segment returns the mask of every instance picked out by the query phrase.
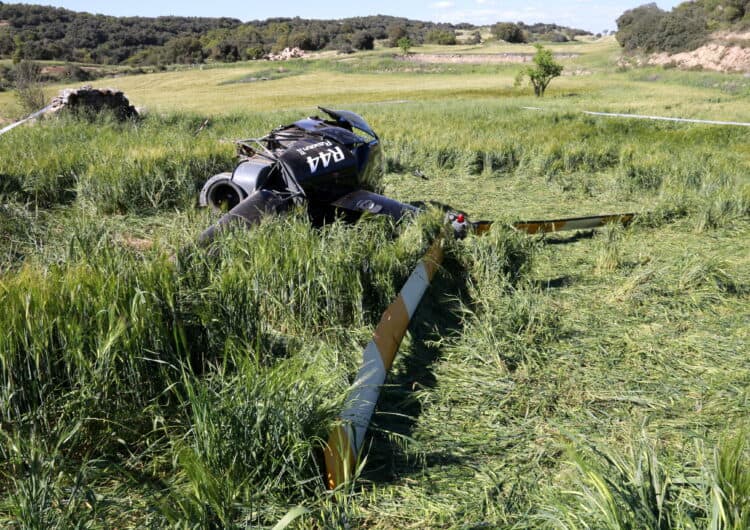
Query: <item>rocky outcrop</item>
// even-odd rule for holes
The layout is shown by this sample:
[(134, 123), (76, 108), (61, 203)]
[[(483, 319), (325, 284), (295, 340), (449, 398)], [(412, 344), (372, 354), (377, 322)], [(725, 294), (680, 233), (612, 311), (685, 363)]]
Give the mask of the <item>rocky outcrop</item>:
[(659, 53), (651, 55), (647, 60), (647, 64), (653, 65), (670, 66), (686, 69), (701, 69), (725, 72), (739, 72), (750, 73), (750, 32), (735, 32), (719, 32), (712, 34), (710, 42), (694, 50), (675, 54)]
[(120, 120), (124, 120), (138, 117), (139, 113), (129, 102), (122, 91), (114, 89), (95, 89), (89, 86), (84, 86), (78, 89), (64, 89), (58, 96), (54, 97), (49, 105), (25, 118), (0, 129), (0, 136), (25, 123), (32, 123), (43, 117), (60, 115), (66, 113), (82, 116), (94, 116), (102, 112), (110, 112)]
[(661, 53), (652, 55), (648, 60), (648, 64), (666, 66), (671, 65), (679, 68), (690, 69), (701, 69), (726, 72), (750, 72), (750, 49), (738, 46), (726, 45), (719, 43), (710, 43), (692, 51), (674, 54)]
[(119, 119), (123, 120), (137, 117), (138, 113), (121, 90), (109, 88), (105, 89), (97, 89), (90, 86), (84, 86), (77, 89), (65, 89), (57, 96), (53, 98), (49, 110), (44, 114), (51, 115), (65, 112), (95, 114), (106, 111), (111, 112)]
[(272, 61), (284, 61), (292, 59), (301, 58), (305, 58), (305, 52), (296, 46), (292, 48), (286, 48), (278, 54), (269, 54), (265, 56), (265, 59)]

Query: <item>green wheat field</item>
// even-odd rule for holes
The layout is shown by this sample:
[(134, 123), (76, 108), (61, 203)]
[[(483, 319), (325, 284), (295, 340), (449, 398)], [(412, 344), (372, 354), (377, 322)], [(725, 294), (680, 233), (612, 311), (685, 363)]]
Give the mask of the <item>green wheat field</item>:
[[(15, 129), (0, 140), (0, 528), (190, 528), (747, 529), (750, 521), (750, 128), (604, 118), (585, 115), (588, 110), (750, 122), (750, 79), (741, 75), (617, 67), (619, 49), (612, 38), (552, 46), (557, 52), (575, 54), (541, 100), (527, 87), (513, 86), (519, 64), (425, 64), (400, 60), (384, 50), (285, 63), (243, 63), (100, 80), (93, 85), (118, 87), (147, 114), (138, 122), (51, 120)], [(378, 319), (427, 247), (442, 216), (435, 211), (398, 225), (377, 217), (313, 229), (302, 212), (266, 221), (254, 230), (224, 233), (210, 249), (196, 247), (196, 236), (217, 217), (196, 207), (198, 191), (208, 176), (232, 169), (235, 139), (260, 136), (276, 126), (316, 113), (315, 105), (353, 110), (364, 116), (383, 139), (387, 159), (386, 194), (403, 201), (437, 201), (497, 223), (487, 236), (448, 242), (447, 260), (416, 315), (382, 394), (354, 483), (327, 492), (320, 467), (322, 450)], [(640, 213), (632, 227), (530, 237), (507, 228), (509, 221), (619, 212)], [(0, 93), (0, 117), (17, 118), (21, 113), (13, 93)], [(506, 49), (490, 45), (451, 53), (499, 53)]]

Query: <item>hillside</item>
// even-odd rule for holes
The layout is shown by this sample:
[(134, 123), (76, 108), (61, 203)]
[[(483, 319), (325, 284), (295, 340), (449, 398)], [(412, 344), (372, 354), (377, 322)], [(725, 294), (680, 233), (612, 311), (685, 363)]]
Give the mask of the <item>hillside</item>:
[(666, 52), (656, 53), (650, 55), (647, 60), (647, 64), (688, 69), (701, 69), (725, 72), (750, 72), (750, 32), (719, 32), (712, 34), (709, 41), (694, 50), (670, 54)]
[(635, 63), (721, 71), (750, 72), (750, 53), (748, 49), (750, 42), (750, 2), (746, 0), (698, 0), (681, 3), (669, 12), (659, 9), (655, 3), (647, 4), (625, 11), (617, 20), (618, 29), (616, 38), (627, 54), (624, 63), (633, 62), (629, 57), (635, 56)]
[(9, 57), (16, 55), (22, 58), (38, 60), (59, 60), (101, 63), (120, 63), (143, 49), (162, 45), (176, 37), (197, 36), (214, 29), (238, 26), (241, 22), (235, 19), (223, 18), (162, 17), (156, 18), (134, 17), (116, 17), (77, 12), (61, 8), (22, 4), (0, 4), (0, 57)]
[(684, 2), (668, 12), (661, 9), (654, 3), (644, 5), (624, 12), (617, 20), (618, 30), (616, 36), (618, 41), (626, 51), (657, 52), (666, 52), (673, 53), (694, 50), (707, 42), (713, 32), (721, 30), (740, 30), (750, 28), (750, 2), (743, 0), (718, 1), (714, 0), (697, 0)]
[[(52, 60), (115, 64), (123, 63), (148, 64), (199, 63), (210, 60), (228, 62), (258, 58), (267, 53), (289, 47), (298, 47), (304, 50), (319, 50), (326, 49), (347, 51), (372, 48), (375, 40), (383, 39), (392, 47), (401, 36), (408, 36), (416, 43), (456, 44), (458, 31), (474, 31), (479, 29), (470, 24), (441, 24), (383, 15), (332, 20), (309, 20), (298, 18), (278, 18), (245, 22), (232, 18), (146, 17), (117, 17), (76, 12), (66, 9), (24, 4), (4, 4), (0, 1), (0, 58), (19, 58), (37, 60)], [(574, 36), (589, 34), (584, 31), (551, 24), (519, 24), (520, 28), (532, 39), (549, 34)]]

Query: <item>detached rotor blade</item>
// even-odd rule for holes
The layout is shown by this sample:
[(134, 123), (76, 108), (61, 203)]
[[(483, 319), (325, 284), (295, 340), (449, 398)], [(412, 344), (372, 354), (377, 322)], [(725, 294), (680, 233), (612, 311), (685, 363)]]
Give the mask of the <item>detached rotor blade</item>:
[[(434, 240), (430, 249), (414, 270), (393, 303), (385, 310), (371, 340), (363, 351), (363, 361), (347, 399), (347, 406), (338, 417), (341, 421), (330, 434), (324, 453), (326, 468), (326, 482), (330, 490), (334, 489), (351, 480), (362, 452), (367, 431), (383, 385), (400, 344), (407, 330), (409, 323), (443, 259), (443, 233)], [(616, 214), (553, 220), (520, 222), (512, 225), (518, 230), (531, 234), (564, 230), (590, 229), (617, 222), (627, 225), (633, 220), (635, 214)], [(491, 229), (493, 221), (479, 221), (468, 223), (462, 214), (448, 217), (448, 230), (456, 230), (457, 226), (464, 228), (470, 225), (475, 234), (482, 235)], [(360, 202), (359, 210), (370, 211), (374, 205), (373, 199), (381, 197), (367, 192), (355, 192), (338, 206), (352, 208)]]
[(493, 221), (479, 220), (481, 221), (471, 222), (472, 227), (472, 231), (477, 235), (482, 235), (489, 231), (494, 223)]
[[(576, 230), (588, 230), (598, 228), (613, 223), (617, 223), (627, 226), (634, 220), (636, 214), (630, 213), (624, 214), (612, 214), (551, 220), (538, 220), (517, 222), (512, 225), (516, 230), (529, 234), (549, 233), (554, 232)], [(471, 223), (475, 234), (480, 235), (484, 234), (490, 230), (493, 224), (493, 221), (477, 221)]]
[(52, 105), (49, 105), (37, 111), (25, 118), (19, 121), (0, 129), (0, 136), (19, 126), (42, 115), (52, 107)]
[(396, 298), (383, 313), (371, 340), (364, 350), (362, 363), (346, 401), (346, 406), (339, 416), (341, 423), (331, 432), (324, 453), (326, 468), (326, 483), (331, 490), (351, 480), (362, 452), (367, 431), (383, 385), (412, 318), (438, 270), (444, 258), (443, 240), (446, 232), (444, 231), (433, 242), (431, 246), (412, 272)]
[(627, 226), (633, 221), (635, 214), (631, 213), (625, 214), (613, 214), (562, 219), (554, 220), (546, 220), (526, 221), (514, 223), (513, 227), (518, 230), (530, 234), (544, 233), (573, 230), (584, 230), (598, 228), (613, 223), (617, 223)]

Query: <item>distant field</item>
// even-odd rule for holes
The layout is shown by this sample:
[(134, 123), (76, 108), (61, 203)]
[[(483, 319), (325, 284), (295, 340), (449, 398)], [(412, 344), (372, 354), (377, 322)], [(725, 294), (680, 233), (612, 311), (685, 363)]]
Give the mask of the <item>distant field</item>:
[[(392, 59), (393, 52), (376, 51), (352, 56), (322, 55), (323, 59), (285, 63), (259, 62), (199, 67), (185, 70), (94, 81), (94, 86), (113, 86), (124, 91), (134, 104), (155, 112), (181, 111), (209, 115), (287, 109), (309, 110), (320, 104), (344, 106), (400, 100), (420, 101), (433, 100), (516, 98), (521, 105), (536, 104), (534, 98), (525, 98), (531, 90), (513, 87), (513, 82), (519, 66), (514, 64), (504, 65), (417, 64)], [(615, 63), (618, 48), (613, 38), (593, 42), (552, 45), (551, 49), (561, 53), (581, 53), (580, 57), (561, 61), (566, 65), (565, 75), (551, 85), (549, 97), (542, 102), (555, 110), (603, 110), (663, 114), (662, 115), (750, 121), (746, 99), (750, 91), (750, 80), (738, 74), (683, 73), (671, 70), (650, 69), (618, 73)], [(501, 45), (492, 43), (479, 47), (431, 47), (415, 48), (415, 53), (533, 53), (533, 47), (524, 45)], [(17, 116), (19, 112), (12, 92), (0, 93), (0, 117)], [(231, 83), (246, 78), (253, 78), (256, 73), (271, 80)], [(51, 98), (61, 87), (50, 87), (47, 91)]]
[[(555, 51), (581, 53), (565, 69), (582, 74), (555, 79), (543, 100), (512, 84), (519, 65), (416, 65), (376, 52), (287, 63), (245, 63), (96, 81), (94, 85), (117, 86), (149, 113), (139, 122), (51, 120), (0, 137), (0, 524), (13, 528), (272, 528), (288, 513), (291, 528), (375, 528), (744, 529), (750, 519), (750, 176), (750, 130), (746, 128), (609, 119), (582, 115), (582, 109), (750, 122), (750, 79), (739, 76), (656, 69), (618, 71), (613, 39), (555, 46)], [(437, 201), (497, 223), (489, 235), (448, 243), (448, 260), (415, 317), (384, 391), (354, 485), (327, 493), (319, 467), (320, 451), (379, 317), (423, 252), (441, 215), (433, 213), (395, 228), (379, 218), (314, 230), (302, 214), (268, 221), (254, 231), (228, 234), (211, 250), (195, 247), (195, 236), (216, 217), (196, 208), (197, 191), (208, 176), (233, 167), (233, 139), (255, 136), (314, 112), (316, 104), (359, 111), (382, 137), (387, 159), (386, 194), (403, 201)], [(616, 212), (639, 213), (633, 227), (537, 237), (514, 233), (505, 221)], [(451, 47), (446, 53), (530, 52), (530, 47)], [(0, 116), (17, 115), (12, 93), (1, 93)], [(442, 53), (442, 47), (424, 47), (415, 52)]]

